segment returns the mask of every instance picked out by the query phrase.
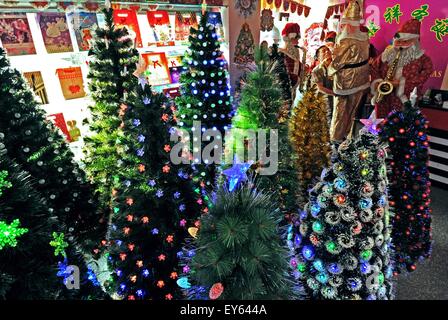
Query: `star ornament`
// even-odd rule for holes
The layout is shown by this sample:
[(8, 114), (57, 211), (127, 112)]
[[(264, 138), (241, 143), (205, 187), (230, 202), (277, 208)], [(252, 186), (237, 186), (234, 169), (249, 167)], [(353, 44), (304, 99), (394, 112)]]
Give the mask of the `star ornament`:
[(384, 119), (376, 119), (375, 113), (374, 111), (368, 119), (360, 119), (360, 122), (364, 124), (364, 130), (366, 130), (375, 135), (378, 135), (379, 131), (379, 129), (378, 125), (382, 123)]
[(235, 158), (232, 167), (223, 171), (223, 174), (228, 177), (227, 178), (229, 182), (229, 186), (228, 187), (230, 192), (232, 192), (237, 188), (239, 184), (247, 180), (247, 172), (253, 163), (251, 160), (249, 163), (239, 163), (236, 157)]
[(17, 239), (19, 237), (28, 232), (28, 228), (20, 228), (20, 223), (19, 219), (14, 219), (12, 223), (8, 225), (6, 222), (0, 221), (0, 250), (7, 246), (14, 247), (18, 244)]

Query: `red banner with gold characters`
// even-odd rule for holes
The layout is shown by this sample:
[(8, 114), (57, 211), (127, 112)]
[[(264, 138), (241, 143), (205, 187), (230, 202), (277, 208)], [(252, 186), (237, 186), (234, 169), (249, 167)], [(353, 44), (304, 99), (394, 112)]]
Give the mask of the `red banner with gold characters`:
[(84, 97), (86, 94), (84, 90), (82, 72), (80, 67), (73, 67), (69, 68), (65, 68), (57, 69), (56, 71), (59, 78), (62, 91), (64, 96), (66, 100), (74, 99)]
[(139, 28), (136, 11), (134, 10), (121, 9), (117, 9), (113, 11), (114, 21), (118, 27), (125, 27), (127, 28), (137, 47), (139, 48), (143, 47), (142, 40)]
[(0, 15), (0, 38), (2, 45), (6, 50), (7, 54), (10, 56), (34, 54), (36, 53), (27, 17), (25, 13), (16, 14), (14, 13), (4, 13)]

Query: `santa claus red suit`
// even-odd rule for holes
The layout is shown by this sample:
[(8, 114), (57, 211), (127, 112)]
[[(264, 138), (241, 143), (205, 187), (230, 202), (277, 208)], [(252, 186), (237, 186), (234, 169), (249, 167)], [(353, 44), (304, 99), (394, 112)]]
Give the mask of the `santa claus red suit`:
[[(299, 84), (299, 80), (303, 71), (303, 65), (302, 67), (303, 58), (306, 54), (304, 52), (301, 59), (300, 49), (298, 46), (298, 42), (300, 38), (300, 26), (296, 23), (287, 23), (282, 31), (282, 35), (285, 42), (285, 47), (279, 50), (285, 55), (285, 63), (290, 79), (292, 88), (295, 88)], [(295, 92), (295, 89), (292, 90)]]
[[(394, 39), (394, 44), (386, 48), (384, 52), (374, 60), (371, 66), (371, 92), (373, 96), (372, 103), (375, 107), (377, 118), (386, 118), (388, 114), (394, 110), (401, 110), (404, 104), (409, 98), (412, 91), (416, 88), (419, 96), (422, 96), (422, 87), (433, 71), (433, 65), (431, 60), (420, 47), (419, 36), (420, 38), (420, 22), (415, 19), (411, 19), (403, 24), (399, 29), (397, 34)], [(386, 78), (390, 69), (397, 57), (397, 52), (401, 49), (401, 53), (396, 66), (392, 81), (394, 84), (394, 90), (389, 95), (385, 95), (379, 103), (376, 99), (378, 93), (378, 84)], [(403, 42), (409, 42), (414, 44), (407, 46), (402, 46)]]

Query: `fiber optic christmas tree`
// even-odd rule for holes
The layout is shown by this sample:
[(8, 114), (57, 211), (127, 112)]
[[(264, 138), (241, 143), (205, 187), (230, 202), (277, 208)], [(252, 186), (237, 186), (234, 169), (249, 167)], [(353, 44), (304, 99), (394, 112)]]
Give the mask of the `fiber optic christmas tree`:
[(253, 300), (258, 299), (291, 299), (295, 297), (292, 280), (288, 274), (288, 266), (287, 262), (288, 252), (287, 248), (283, 247), (278, 236), (279, 212), (272, 193), (266, 193), (262, 190), (258, 190), (251, 181), (242, 186), (237, 186), (243, 179), (244, 172), (236, 165), (233, 170), (239, 172), (240, 177), (236, 187), (232, 192), (228, 190), (229, 184), (222, 185), (218, 191), (213, 205), (208, 215), (202, 216), (200, 230), (195, 239), (186, 246), (184, 264), (182, 277), (178, 281), (179, 286), (185, 289), (189, 299)]
[[(189, 40), (190, 46), (185, 59), (184, 64), (188, 66), (187, 71), (183, 73), (180, 79), (182, 95), (175, 100), (178, 110), (177, 115), (179, 119), (178, 126), (191, 132), (194, 121), (200, 121), (202, 131), (203, 130), (216, 128), (223, 135), (231, 121), (232, 115), (231, 98), (227, 67), (220, 47), (219, 36), (214, 25), (207, 23), (207, 13), (203, 13), (197, 30), (191, 27)], [(214, 164), (207, 164), (196, 156), (192, 158), (195, 165), (195, 182), (205, 191), (211, 191), (215, 183), (216, 175), (216, 168)]]
[(404, 270), (415, 271), (417, 262), (430, 256), (432, 238), (431, 233), (430, 185), (428, 166), (429, 157), (428, 152), (429, 143), (428, 130), (428, 121), (418, 109), (407, 103), (404, 110), (391, 113), (384, 124), (381, 134), (383, 140), (389, 144), (391, 158), (389, 175), (390, 187), (390, 204), (393, 208), (394, 212), (392, 236), (395, 255), (396, 271), (400, 272)]
[(200, 214), (201, 195), (194, 193), (190, 175), (179, 166), (171, 165), (170, 152), (173, 145), (170, 141), (170, 135), (175, 128), (176, 122), (173, 115), (174, 109), (162, 94), (153, 93), (150, 86), (143, 84), (137, 87), (136, 94), (131, 94), (128, 105), (123, 105), (121, 110), (123, 143), (118, 150), (123, 170), (121, 184), (116, 190), (112, 221), (110, 256), (109, 257), (111, 269), (113, 273), (109, 291), (117, 293), (120, 298), (131, 300), (169, 300), (182, 298), (182, 293), (176, 283), (179, 272), (179, 255), (189, 228), (195, 228), (198, 224), (197, 218)]
[[(242, 90), (240, 96), (240, 103), (232, 123), (232, 140), (227, 142), (226, 147), (237, 149), (248, 146), (259, 150), (260, 146), (252, 145), (250, 140), (246, 140), (245, 146), (240, 144), (245, 138), (246, 130), (253, 130), (266, 133), (269, 137), (271, 128), (277, 130), (278, 148), (278, 171), (273, 175), (260, 175), (260, 187), (274, 192), (280, 203), (280, 209), (283, 214), (290, 215), (296, 211), (296, 203), (297, 175), (292, 158), (293, 153), (288, 136), (288, 129), (289, 109), (284, 109), (284, 103), (281, 84), (276, 75), (278, 64), (272, 63), (265, 47), (259, 47), (255, 53), (255, 69), (248, 74), (242, 84)], [(268, 138), (266, 155), (276, 151), (274, 146)], [(259, 160), (255, 167), (268, 165)], [(275, 166), (271, 162), (270, 166)]]
[(282, 95), (283, 99), (290, 109), (292, 101), (291, 90), (291, 85), (289, 75), (288, 75), (285, 63), (284, 54), (279, 51), (279, 44), (274, 43), (270, 49), (269, 57), (272, 63), (276, 63), (275, 70), (282, 89)]
[(329, 299), (382, 300), (391, 298), (391, 285), (392, 267), (390, 257), (390, 240), (389, 211), (387, 193), (387, 176), (385, 160), (386, 155), (385, 146), (381, 144), (376, 136), (362, 129), (359, 137), (356, 141), (346, 140), (340, 145), (331, 167), (322, 172), (321, 180), (310, 190), (310, 200), (296, 222), (290, 227), (288, 235), (288, 245), (296, 255), (290, 262), (296, 276), (301, 282), (307, 295), (312, 299)]
[(86, 169), (89, 177), (96, 187), (100, 198), (100, 205), (105, 219), (107, 221), (112, 191), (119, 181), (118, 173), (121, 169), (118, 155), (116, 150), (122, 139), (119, 132), (120, 119), (119, 114), (120, 106), (125, 100), (127, 93), (132, 91), (138, 81), (132, 74), (136, 68), (136, 64), (139, 60), (138, 53), (126, 28), (115, 27), (113, 19), (113, 10), (105, 8), (102, 12), (105, 16), (105, 28), (96, 29), (92, 45), (89, 54), (92, 58), (89, 64), (89, 72), (88, 76), (90, 80), (89, 87), (94, 104), (89, 108), (92, 116), (88, 123), (92, 135), (86, 138), (85, 159)]
[(308, 200), (308, 190), (319, 176), (323, 168), (329, 165), (329, 155), (330, 151), (329, 144), (329, 130), (327, 122), (327, 102), (325, 96), (317, 94), (316, 86), (311, 86), (304, 94), (301, 100), (293, 109), (289, 125), (289, 135), (292, 146), (295, 152), (294, 159), (297, 170), (298, 170), (299, 197), (298, 201), (302, 207)]
[(66, 235), (84, 246), (89, 248), (89, 241), (98, 241), (98, 215), (90, 184), (86, 182), (85, 176), (73, 159), (73, 155), (62, 136), (58, 131), (55, 126), (47, 121), (44, 112), (35, 100), (32, 92), (18, 71), (11, 68), (4, 51), (0, 47), (0, 133), (5, 134), (4, 143), (9, 153), (9, 157), (15, 161), (37, 181), (35, 188), (44, 198), (45, 204), (49, 214), (54, 215), (59, 219), (60, 223), (67, 227)]

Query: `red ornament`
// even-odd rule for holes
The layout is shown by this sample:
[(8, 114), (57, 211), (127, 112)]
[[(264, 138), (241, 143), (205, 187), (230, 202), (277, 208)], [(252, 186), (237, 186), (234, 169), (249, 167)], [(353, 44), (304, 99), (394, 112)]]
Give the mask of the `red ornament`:
[(215, 283), (211, 288), (209, 292), (209, 295), (210, 299), (215, 300), (219, 298), (222, 294), (224, 290), (222, 283)]
[(390, 142), (394, 142), (395, 140), (395, 138), (394, 137), (390, 137), (389, 140)]
[(127, 217), (126, 217), (128, 222), (132, 222), (133, 220), (133, 215), (129, 215), (131, 214), (127, 215)]
[(157, 283), (157, 285), (160, 289), (161, 288), (165, 286), (165, 284), (163, 280), (159, 280)]

